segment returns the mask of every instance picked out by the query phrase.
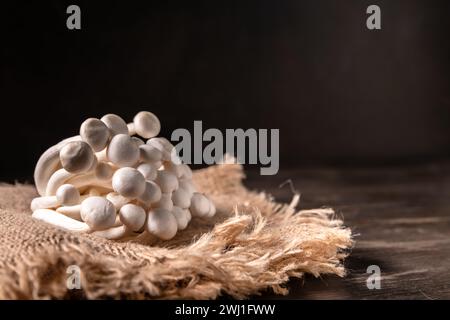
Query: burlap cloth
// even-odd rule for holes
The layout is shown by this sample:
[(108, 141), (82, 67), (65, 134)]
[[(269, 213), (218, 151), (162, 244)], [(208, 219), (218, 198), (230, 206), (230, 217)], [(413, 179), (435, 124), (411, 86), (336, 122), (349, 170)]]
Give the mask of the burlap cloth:
[[(75, 235), (31, 219), (29, 205), (30, 201), (37, 193), (32, 185), (0, 185), (0, 299), (83, 298), (161, 298), (210, 299), (224, 294), (235, 298), (244, 298), (268, 288), (279, 294), (287, 294), (285, 285), (289, 278), (300, 278), (306, 272), (318, 276), (322, 274), (335, 274), (343, 277), (345, 272), (342, 262), (352, 245), (351, 230), (342, 226), (342, 221), (335, 218), (332, 209), (321, 209), (296, 212), (293, 206), (274, 203), (269, 195), (249, 191), (242, 185), (243, 171), (239, 165), (220, 165), (194, 172), (194, 180), (199, 190), (209, 193), (217, 206), (218, 212), (214, 221), (193, 220), (187, 229), (181, 232), (171, 241), (159, 242), (152, 239), (145, 239), (140, 242), (117, 242), (100, 239), (89, 235)], [(76, 264), (81, 270), (81, 290), (67, 290), (67, 267)]]

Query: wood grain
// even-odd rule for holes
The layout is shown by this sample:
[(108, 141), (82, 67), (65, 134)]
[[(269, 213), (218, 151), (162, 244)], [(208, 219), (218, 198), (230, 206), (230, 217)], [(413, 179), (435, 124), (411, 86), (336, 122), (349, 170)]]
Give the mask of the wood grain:
[[(348, 269), (348, 275), (344, 278), (325, 276), (319, 279), (309, 276), (300, 281), (292, 281), (288, 284), (292, 293), (286, 297), (276, 296), (269, 292), (263, 294), (262, 298), (319, 299), (450, 299), (450, 163), (434, 163), (425, 165), (366, 168), (311, 168), (282, 170), (275, 176), (260, 176), (258, 171), (249, 171), (246, 185), (252, 189), (265, 190), (281, 201), (289, 201), (293, 194), (288, 187), (278, 188), (282, 182), (291, 179), (296, 189), (301, 192), (301, 201), (299, 208), (305, 209), (323, 206), (332, 206), (339, 216), (343, 217), (346, 225), (352, 228), (355, 235), (356, 244), (345, 264)], [(371, 275), (365, 272), (370, 265), (378, 265), (381, 270), (381, 289), (368, 289), (366, 285), (367, 278)]]

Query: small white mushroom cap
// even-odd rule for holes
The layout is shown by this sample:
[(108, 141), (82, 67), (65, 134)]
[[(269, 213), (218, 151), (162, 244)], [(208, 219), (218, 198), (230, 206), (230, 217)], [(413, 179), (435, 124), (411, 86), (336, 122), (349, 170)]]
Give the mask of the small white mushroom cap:
[(137, 168), (138, 171), (143, 175), (146, 180), (154, 180), (157, 176), (158, 169), (155, 165), (147, 163), (141, 163)]
[(152, 181), (146, 181), (145, 185), (145, 189), (143, 193), (139, 196), (139, 200), (147, 204), (155, 203), (161, 200), (162, 194), (160, 187), (154, 182)]
[(210, 200), (210, 209), (207, 216), (209, 217), (213, 217), (216, 213), (216, 207), (212, 201), (213, 200), (208, 199)]
[(200, 193), (194, 193), (191, 199), (190, 211), (193, 217), (207, 217), (210, 211), (210, 200), (204, 195)]
[(127, 204), (122, 206), (119, 212), (120, 221), (129, 228), (133, 231), (137, 231), (143, 227), (145, 222), (146, 216), (145, 210), (141, 207), (137, 205), (133, 204)]
[(151, 163), (157, 162), (161, 160), (162, 158), (162, 152), (157, 148), (154, 146), (145, 144), (140, 146), (139, 147), (140, 153), (140, 157), (141, 161)]
[(61, 164), (65, 170), (71, 173), (81, 173), (89, 171), (92, 167), (96, 159), (92, 149), (86, 142), (80, 141), (71, 141), (66, 144), (60, 151), (60, 158)]
[(160, 187), (163, 193), (169, 193), (174, 191), (174, 190), (178, 189), (179, 185), (177, 177), (172, 173), (164, 170), (159, 170), (156, 177), (155, 181)]
[(191, 168), (186, 164), (180, 164), (181, 170), (182, 171), (181, 178), (192, 179), (192, 177), (193, 177)]
[(152, 234), (163, 240), (169, 240), (175, 236), (177, 232), (178, 224), (176, 219), (172, 213), (168, 210), (162, 208), (159, 208), (149, 211), (146, 226), (147, 231)]
[(182, 177), (184, 172), (184, 168), (181, 165), (175, 164), (169, 161), (165, 161), (163, 165), (164, 165), (165, 170), (166, 170), (174, 174), (177, 178), (181, 178)]
[(191, 221), (192, 217), (191, 213), (189, 209), (184, 209), (186, 214), (188, 223)]
[(193, 180), (191, 180), (184, 178), (179, 180), (179, 188), (182, 189), (187, 192), (192, 196), (193, 193), (196, 192), (196, 189), (192, 181)]
[(96, 153), (102, 150), (106, 147), (108, 142), (110, 138), (110, 131), (104, 122), (98, 119), (94, 118), (89, 118), (83, 122), (80, 128), (80, 135), (83, 141), (89, 144)]
[(107, 149), (107, 156), (110, 161), (116, 165), (122, 167), (129, 166), (133, 166), (139, 161), (140, 153), (139, 148), (135, 142), (131, 138), (131, 137), (125, 134), (116, 134), (111, 140), (109, 145)]
[(112, 186), (115, 191), (125, 197), (131, 198), (135, 198), (140, 196), (144, 192), (145, 188), (145, 179), (143, 175), (137, 170), (133, 168), (129, 167), (125, 167), (117, 170), (114, 174), (112, 180)]
[(157, 137), (147, 140), (146, 144), (151, 145), (162, 151), (162, 157), (164, 161), (170, 161), (172, 156), (171, 154), (174, 147), (170, 142), (170, 141), (162, 137)]
[(133, 120), (134, 128), (137, 134), (142, 137), (147, 139), (155, 137), (159, 134), (161, 127), (160, 121), (153, 113), (146, 111), (142, 111), (135, 115)]
[(137, 137), (131, 137), (131, 140), (136, 143), (138, 147), (145, 144), (145, 142), (141, 139)]
[(105, 123), (105, 124), (109, 129), (112, 136), (119, 134), (124, 134), (128, 135), (129, 134), (128, 127), (126, 123), (122, 118), (117, 115), (113, 114), (108, 114), (104, 116), (100, 119), (100, 120)]
[(163, 208), (170, 211), (173, 209), (173, 202), (171, 198), (172, 197), (172, 193), (162, 193), (160, 200), (154, 203), (152, 206), (156, 208)]
[(76, 205), (80, 203), (80, 194), (77, 188), (70, 184), (63, 184), (57, 189), (56, 193), (56, 197), (58, 201), (61, 205), (68, 206)]
[(189, 220), (190, 213), (189, 212), (187, 209), (183, 209), (179, 207), (175, 206), (174, 206), (172, 210), (172, 214), (173, 214), (177, 221), (177, 224), (178, 230), (183, 230), (187, 227)]
[(103, 230), (114, 226), (116, 218), (116, 211), (114, 205), (104, 197), (97, 196), (93, 196), (84, 200), (81, 204), (80, 213), (81, 217), (86, 224), (93, 230)]
[(95, 169), (95, 177), (100, 180), (108, 180), (112, 178), (114, 171), (114, 169), (109, 163), (105, 162), (98, 162), (98, 163)]
[(180, 207), (184, 209), (190, 207), (191, 201), (191, 197), (192, 195), (187, 191), (181, 188), (178, 188), (178, 189), (174, 191), (172, 195), (172, 199), (174, 206), (176, 206)]

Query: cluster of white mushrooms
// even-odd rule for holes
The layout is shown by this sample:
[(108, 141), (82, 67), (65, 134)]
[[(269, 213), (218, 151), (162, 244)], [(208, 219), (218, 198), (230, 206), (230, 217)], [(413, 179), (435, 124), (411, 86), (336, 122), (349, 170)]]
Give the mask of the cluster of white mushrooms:
[[(113, 114), (106, 115), (100, 119), (90, 118), (82, 123), (79, 135), (64, 140), (44, 152), (37, 163), (34, 174), (35, 184), (40, 197), (33, 199), (31, 203), (32, 217), (66, 230), (77, 232), (88, 232), (109, 239), (119, 239), (136, 237), (141, 234), (149, 233), (161, 239), (166, 240), (173, 238), (178, 231), (186, 228), (192, 217), (208, 218), (215, 215), (216, 209), (212, 201), (204, 194), (197, 192), (192, 180), (192, 172), (188, 165), (182, 163), (176, 154), (175, 149), (167, 139), (158, 136), (161, 127), (158, 119), (152, 112), (142, 111), (135, 116), (132, 123), (127, 124), (122, 118)], [(148, 139), (145, 143), (141, 138)]]

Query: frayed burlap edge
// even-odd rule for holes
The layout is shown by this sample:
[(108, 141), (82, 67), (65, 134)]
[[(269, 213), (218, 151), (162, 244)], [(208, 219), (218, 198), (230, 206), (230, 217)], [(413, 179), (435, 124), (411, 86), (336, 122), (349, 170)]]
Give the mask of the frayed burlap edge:
[[(299, 278), (308, 273), (318, 276), (325, 274), (346, 275), (342, 262), (352, 245), (351, 231), (343, 226), (341, 220), (336, 218), (332, 209), (326, 208), (311, 210), (296, 211), (293, 205), (276, 204), (267, 194), (248, 191), (241, 183), (243, 173), (240, 165), (221, 165), (195, 172), (195, 181), (201, 190), (209, 193), (218, 206), (219, 213), (214, 224), (202, 221), (196, 222), (174, 240), (164, 243), (152, 241), (152, 245), (134, 242), (122, 243), (93, 239), (88, 236), (76, 236), (33, 221), (40, 228), (45, 228), (44, 232), (57, 232), (58, 236), (52, 234), (50, 244), (30, 246), (11, 257), (4, 258), (0, 263), (0, 299), (33, 299), (82, 297), (90, 299), (109, 298), (156, 299), (213, 299), (225, 294), (238, 299), (246, 298), (268, 288), (279, 294), (287, 294), (286, 282), (291, 278)], [(77, 265), (81, 271), (81, 290), (68, 290), (66, 284), (68, 277), (66, 272), (69, 265)], [(6, 223), (0, 220), (0, 227)]]

